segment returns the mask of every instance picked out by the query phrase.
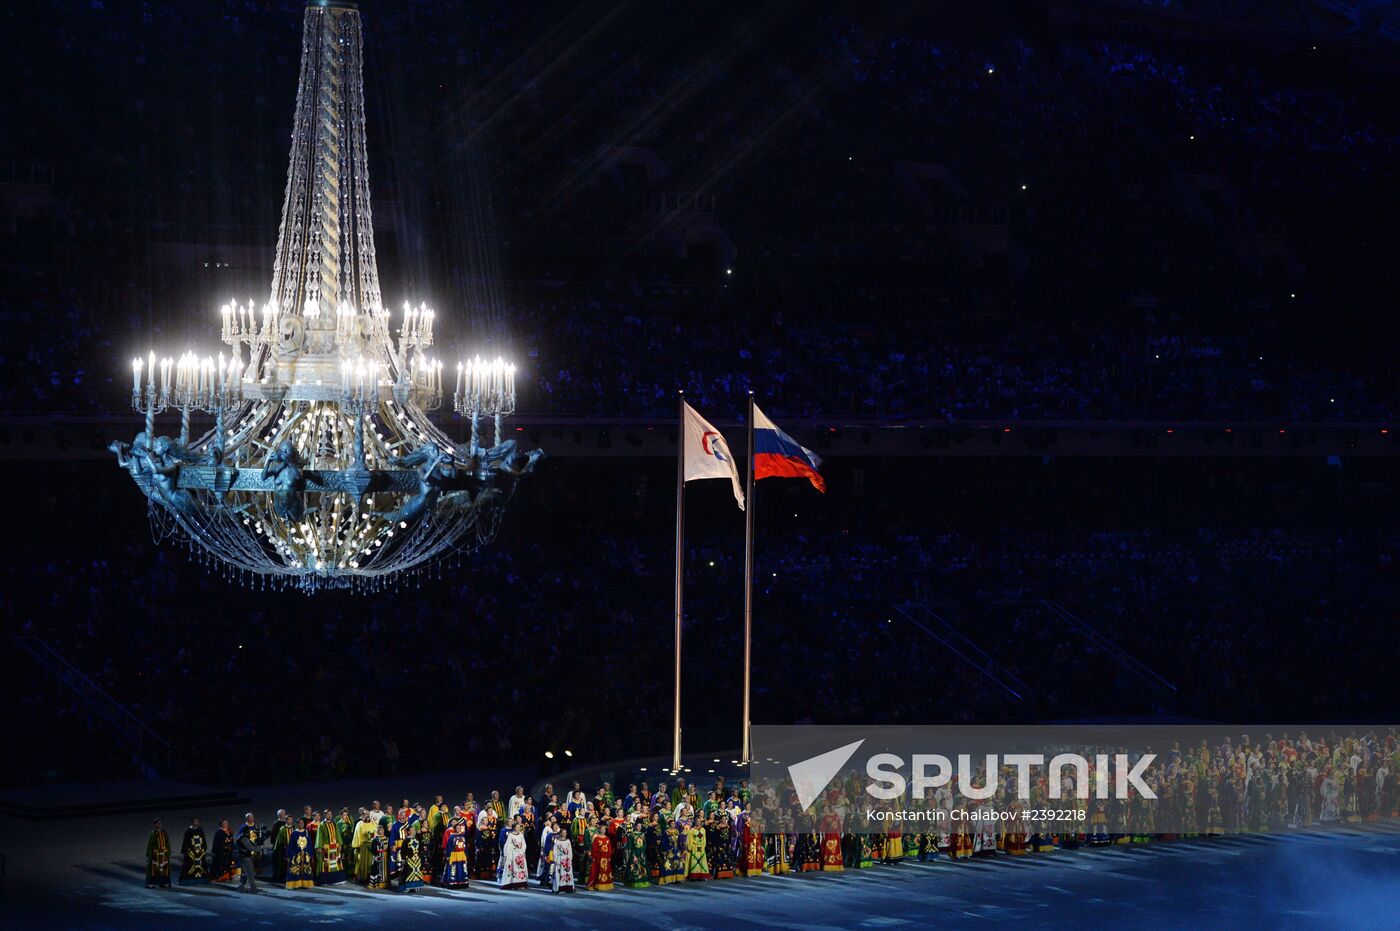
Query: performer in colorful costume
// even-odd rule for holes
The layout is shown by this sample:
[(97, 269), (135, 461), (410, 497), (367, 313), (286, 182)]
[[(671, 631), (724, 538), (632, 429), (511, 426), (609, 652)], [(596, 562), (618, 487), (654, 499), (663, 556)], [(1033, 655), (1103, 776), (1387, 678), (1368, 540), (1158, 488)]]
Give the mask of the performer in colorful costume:
[(170, 849), (169, 840), (160, 818), (153, 821), (153, 828), (149, 834), (146, 849), (147, 868), (145, 884), (147, 888), (163, 887), (167, 889), (170, 885)]
[(313, 839), (308, 829), (309, 820), (303, 817), (295, 828), (288, 832), (285, 883), (286, 889), (310, 888), (314, 886), (315, 868)]
[(193, 885), (206, 884), (210, 881), (207, 866), (207, 851), (205, 835), (198, 818), (193, 818), (183, 837), (181, 853), (182, 857), (181, 872), (179, 881), (180, 885)]

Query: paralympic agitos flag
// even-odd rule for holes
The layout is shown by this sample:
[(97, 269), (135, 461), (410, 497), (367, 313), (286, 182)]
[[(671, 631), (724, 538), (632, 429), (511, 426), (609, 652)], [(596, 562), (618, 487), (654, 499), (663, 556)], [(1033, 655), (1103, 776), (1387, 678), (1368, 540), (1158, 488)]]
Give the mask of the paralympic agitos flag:
[(722, 478), (730, 479), (736, 501), (741, 510), (745, 507), (744, 495), (735, 458), (723, 436), (688, 404), (683, 403), (684, 478), (686, 482), (699, 479)]
[(776, 477), (805, 478), (820, 492), (826, 492), (825, 481), (818, 471), (822, 460), (812, 451), (802, 446), (780, 429), (759, 410), (755, 404), (754, 409), (754, 480)]

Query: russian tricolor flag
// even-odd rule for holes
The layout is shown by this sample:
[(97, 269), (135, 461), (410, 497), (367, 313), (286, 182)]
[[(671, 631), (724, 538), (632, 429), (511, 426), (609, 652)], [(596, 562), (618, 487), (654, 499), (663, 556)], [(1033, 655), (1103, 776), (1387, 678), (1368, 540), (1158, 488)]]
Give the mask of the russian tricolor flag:
[(773, 477), (806, 478), (820, 492), (826, 492), (825, 481), (818, 471), (822, 460), (812, 451), (802, 446), (781, 430), (754, 405), (753, 409), (754, 451), (753, 467), (755, 480)]

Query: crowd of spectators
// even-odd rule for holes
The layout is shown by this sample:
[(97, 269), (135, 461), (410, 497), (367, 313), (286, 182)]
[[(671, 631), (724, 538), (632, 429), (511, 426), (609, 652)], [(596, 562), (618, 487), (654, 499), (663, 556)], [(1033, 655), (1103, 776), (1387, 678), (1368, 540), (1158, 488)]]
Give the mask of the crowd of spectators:
[[(366, 10), (370, 153), (386, 293), (434, 297), (442, 354), (508, 350), (522, 363), (523, 409), (582, 415), (667, 415), (677, 386), (721, 408), (736, 405), (751, 386), (782, 416), (1372, 420), (1393, 418), (1395, 325), (1380, 309), (1394, 217), (1395, 75), (1364, 73), (1337, 60), (1101, 25), (1006, 24), (1001, 36), (928, 14), (860, 17), (825, 8), (748, 26), (764, 55), (725, 45), (731, 26), (696, 11), (693, 30), (674, 24), (640, 45), (607, 30), (585, 31), (579, 11), (433, 2)], [(51, 107), (36, 93), (0, 101), (13, 132), (0, 138), (0, 161), (51, 165), (52, 223), (10, 225), (4, 247), (20, 255), (0, 302), (5, 327), (37, 329), (45, 338), (0, 345), (0, 408), (10, 411), (121, 411), (124, 359), (152, 344), (171, 352), (210, 340), (213, 309), (233, 294), (265, 289), (267, 268), (219, 261), (226, 246), (271, 252), (280, 210), (298, 46), (299, 2), (225, 2), (221, 8), (52, 3), (49, 16), (13, 23), (25, 33), (13, 66), (30, 87), (53, 86), (56, 68), (93, 68), (102, 88)], [(193, 245), (188, 269), (169, 266), (170, 244)], [(990, 209), (990, 230), (952, 218)], [(1205, 175), (1222, 179), (1206, 194), (1182, 179)]]
[[(1380, 420), (1395, 418), (1395, 319), (1388, 306), (1400, 144), (1394, 71), (1369, 72), (1336, 57), (1088, 23), (972, 26), (931, 6), (853, 12), (825, 4), (717, 16), (709, 9), (638, 3), (603, 29), (585, 6), (435, 1), (365, 7), (370, 172), (384, 294), (433, 300), (442, 355), (506, 352), (519, 363), (522, 413), (669, 417), (678, 386), (714, 417), (738, 410), (752, 388), (774, 418)], [(572, 497), (509, 527), (499, 544), (385, 598), (328, 593), (295, 603), (191, 567), (183, 552), (132, 538), (141, 500), (112, 467), (103, 491), (131, 511), (67, 513), (73, 533), (1, 565), (7, 633), (40, 637), (174, 744), (188, 772), (309, 775), (443, 764), (455, 750), (530, 760), (560, 740), (598, 758), (664, 745), (670, 730), (671, 638), (668, 518)], [(795, 530), (759, 554), (755, 718), (786, 721), (1013, 720), (1130, 713), (1210, 716), (1359, 715), (1383, 706), (1395, 647), (1395, 532), (1320, 521), (1300, 530), (1263, 507), (1241, 524), (1168, 525), (1162, 517), (1066, 521), (1053, 500), (1013, 527), (966, 507), (932, 525), (942, 501), (900, 517), (893, 493), (877, 519)], [(123, 412), (132, 354), (211, 346), (219, 303), (264, 291), (281, 209), (304, 4), (290, 0), (233, 0), (201, 5), (52, 2), (3, 12), (18, 91), (0, 100), (0, 234), (0, 412)], [(739, 553), (702, 527), (689, 540), (687, 733), (723, 745), (738, 717)], [(29, 665), (9, 678), (20, 737), (47, 749), (78, 747), (94, 769), (118, 770), (122, 753), (82, 723), (94, 713)], [(953, 630), (993, 658), (991, 676), (947, 652)], [(1111, 657), (1084, 624), (1148, 666), (1175, 690)], [(560, 487), (601, 488), (599, 475), (568, 475)]]
[[(559, 461), (536, 502), (509, 518), (501, 540), (474, 556), (375, 596), (330, 591), (307, 597), (199, 568), (178, 545), (153, 546), (140, 535), (141, 505), (118, 470), (83, 464), (89, 487), (114, 495), (101, 520), (75, 511), (63, 542), (4, 562), (7, 632), (40, 638), (173, 744), (188, 770), (248, 780), (273, 773), (307, 776), (450, 764), (457, 755), (537, 763), (546, 749), (606, 759), (657, 751), (670, 734), (672, 556), (664, 503), (636, 511), (615, 504), (634, 492), (601, 489), (597, 501), (560, 504), (566, 488), (598, 483), (596, 468)], [(1375, 712), (1392, 696), (1400, 535), (1342, 514), (1298, 527), (1255, 507), (1243, 520), (1172, 524), (1159, 508), (1127, 523), (1090, 513), (1058, 492), (1012, 523), (977, 499), (1004, 493), (984, 481), (963, 504), (947, 498), (938, 517), (893, 498), (864, 517), (854, 499), (787, 520), (771, 492), (755, 569), (754, 716), (759, 722), (1002, 722), (1166, 714), (1220, 720), (1346, 719)], [(686, 727), (693, 746), (728, 746), (740, 711), (742, 549), (734, 532), (715, 530), (700, 513), (688, 538), (685, 635)], [(54, 679), (26, 672), (15, 726), (52, 733), (53, 721), (96, 717)], [(1061, 524), (1050, 517), (1066, 506), (1079, 516)]]
[[(748, 389), (757, 392), (773, 415), (800, 418), (851, 417), (956, 421), (983, 418), (1022, 420), (1196, 420), (1387, 421), (1397, 415), (1392, 395), (1374, 393), (1378, 383), (1319, 365), (1269, 341), (1185, 332), (1149, 315), (1131, 330), (1024, 320), (1009, 328), (1004, 319), (961, 320), (950, 316), (825, 323), (778, 309), (742, 321), (709, 322), (687, 289), (626, 288), (641, 298), (609, 293), (591, 297), (545, 295), (522, 305), (514, 319), (522, 334), (516, 341), (522, 413), (589, 416), (668, 417), (674, 414), (676, 389), (683, 388), (701, 408), (723, 412), (741, 409)], [(0, 408), (11, 412), (120, 413), (128, 396), (110, 361), (141, 340), (128, 332), (119, 337), (82, 323), (85, 309), (69, 290), (57, 305), (0, 295), (0, 317), (17, 330), (48, 332), (51, 338), (10, 345)]]
[(647, 289), (645, 316), (635, 313), (636, 302), (618, 294), (577, 301), (546, 297), (523, 308), (517, 318), (529, 334), (518, 357), (530, 374), (522, 391), (522, 411), (585, 415), (671, 416), (678, 386), (700, 407), (724, 412), (740, 409), (752, 388), (775, 414), (805, 418), (843, 416), (954, 421), (981, 418), (1054, 420), (1121, 419), (1360, 421), (1393, 418), (1395, 407), (1361, 377), (1330, 370), (1267, 341), (1191, 332), (1148, 314), (1133, 328), (1099, 329), (1083, 322), (1054, 325), (1044, 321), (963, 320), (950, 316), (819, 322), (777, 308), (742, 321), (707, 322), (706, 314), (679, 311), (690, 302), (684, 292)]

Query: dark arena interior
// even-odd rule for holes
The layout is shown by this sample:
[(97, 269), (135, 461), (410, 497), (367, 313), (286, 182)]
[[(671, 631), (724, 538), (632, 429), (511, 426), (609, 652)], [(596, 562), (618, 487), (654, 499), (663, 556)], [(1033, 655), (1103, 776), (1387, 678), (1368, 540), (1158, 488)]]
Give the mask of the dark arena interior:
[[(506, 2), (502, 0), (37, 0), (0, 7), (0, 456), (11, 541), (1, 565), (0, 910), (8, 927), (410, 926), (429, 921), (612, 928), (1077, 926), (1400, 927), (1400, 426), (1395, 277), (1400, 210), (1400, 4), (1386, 0), (1028, 0), (1021, 2)], [(1162, 804), (1080, 802), (1081, 828), (854, 830), (839, 778), (813, 806), (766, 781), (759, 729), (954, 726), (972, 735), (1032, 728), (1228, 728), (1232, 737), (1153, 747), (1169, 763), (1152, 782)], [(1009, 780), (986, 810), (1023, 811)], [(805, 833), (774, 813), (824, 819)]]

